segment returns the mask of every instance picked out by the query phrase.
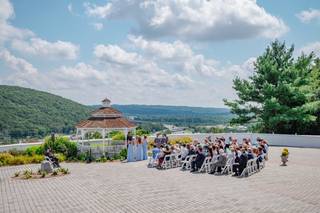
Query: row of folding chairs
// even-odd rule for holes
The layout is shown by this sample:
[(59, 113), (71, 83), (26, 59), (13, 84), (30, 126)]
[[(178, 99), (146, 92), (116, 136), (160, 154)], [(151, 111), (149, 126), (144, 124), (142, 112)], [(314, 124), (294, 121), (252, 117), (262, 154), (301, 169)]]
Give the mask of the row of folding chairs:
[(241, 177), (249, 176), (260, 171), (261, 170), (265, 167), (265, 159), (263, 156), (262, 160), (263, 161), (259, 163), (259, 167), (258, 169), (257, 159), (258, 158), (256, 158), (249, 160), (248, 161), (246, 167), (242, 172), (240, 176)]
[(178, 154), (173, 154), (167, 155), (165, 156), (161, 166), (162, 169), (168, 169), (173, 168), (180, 167), (182, 163), (182, 156), (179, 152)]
[(191, 163), (196, 157), (196, 155), (189, 155), (187, 156), (186, 157), (184, 161), (183, 161), (181, 166), (181, 170), (190, 170), (191, 168)]
[[(200, 169), (199, 168), (199, 172), (204, 172), (208, 173), (211, 172), (213, 165), (218, 159), (218, 156), (216, 156), (212, 158), (208, 157), (206, 157)], [(231, 158), (227, 158), (227, 160), (225, 166), (221, 168), (221, 170), (220, 174), (231, 174), (232, 172), (232, 165), (233, 159)], [(214, 172), (217, 174), (217, 171)], [(218, 169), (217, 167), (216, 169)]]

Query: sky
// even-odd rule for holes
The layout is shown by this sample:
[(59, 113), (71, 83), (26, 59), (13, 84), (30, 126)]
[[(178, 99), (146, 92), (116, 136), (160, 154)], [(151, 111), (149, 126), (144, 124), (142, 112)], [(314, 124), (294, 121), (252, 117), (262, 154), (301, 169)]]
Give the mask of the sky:
[(0, 0), (0, 84), (20, 86), (45, 91), (65, 97), (84, 104), (99, 104), (106, 96), (115, 104), (149, 104), (220, 107), (224, 106), (222, 99), (235, 99), (236, 95), (232, 87), (232, 81), (235, 77), (248, 78), (254, 71), (254, 63), (257, 57), (263, 53), (267, 46), (276, 39), (289, 45), (294, 44), (296, 57), (303, 53), (308, 54), (313, 52), (320, 58), (320, 0), (314, 0), (195, 0), (127, 0), (91, 1), (70, 0), (60, 1), (38, 0), (27, 1), (15, 0)]

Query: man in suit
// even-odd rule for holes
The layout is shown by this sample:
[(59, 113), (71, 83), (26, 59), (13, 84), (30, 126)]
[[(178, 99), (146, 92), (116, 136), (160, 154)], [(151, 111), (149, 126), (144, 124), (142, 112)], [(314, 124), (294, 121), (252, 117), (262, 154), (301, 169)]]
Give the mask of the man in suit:
[(197, 149), (197, 155), (195, 159), (195, 161), (194, 159), (191, 163), (191, 171), (189, 172), (194, 172), (201, 168), (202, 165), (205, 159), (205, 154), (204, 156), (202, 147), (199, 146)]
[(235, 176), (237, 176), (241, 175), (241, 174), (246, 167), (247, 166), (248, 156), (246, 153), (245, 149), (243, 148), (242, 147), (242, 152), (239, 158), (239, 162), (238, 164), (234, 164), (233, 167), (233, 171), (235, 172)]

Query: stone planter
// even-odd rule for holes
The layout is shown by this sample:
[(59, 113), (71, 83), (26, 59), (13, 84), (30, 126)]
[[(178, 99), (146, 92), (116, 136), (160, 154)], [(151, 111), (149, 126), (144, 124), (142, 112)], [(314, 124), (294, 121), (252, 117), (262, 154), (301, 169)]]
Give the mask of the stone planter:
[(288, 156), (281, 156), (282, 166), (287, 166), (287, 164), (286, 164), (288, 161)]

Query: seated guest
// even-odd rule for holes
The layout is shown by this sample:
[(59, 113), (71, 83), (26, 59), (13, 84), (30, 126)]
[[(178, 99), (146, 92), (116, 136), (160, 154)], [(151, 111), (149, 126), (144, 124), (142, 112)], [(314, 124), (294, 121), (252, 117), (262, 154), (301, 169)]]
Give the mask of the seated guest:
[(257, 168), (259, 169), (260, 164), (264, 159), (264, 157), (265, 155), (262, 147), (259, 147), (257, 153), (258, 151), (257, 159), (256, 163), (257, 161)]
[(245, 149), (240, 150), (242, 151), (242, 152), (239, 158), (239, 162), (238, 164), (234, 164), (233, 167), (233, 172), (235, 172), (235, 176), (237, 176), (241, 175), (241, 174), (246, 167), (247, 165), (248, 157), (245, 151)]
[(157, 159), (160, 152), (160, 148), (157, 147), (157, 145), (154, 145), (152, 151), (152, 156), (153, 160), (156, 160)]
[(224, 148), (224, 152), (227, 154), (230, 154), (231, 152), (230, 148), (230, 144), (225, 144)]
[(248, 152), (247, 156), (248, 154), (248, 160), (254, 159), (255, 157), (251, 149), (250, 148), (246, 151)]
[(268, 154), (269, 146), (267, 141), (265, 140), (263, 140), (262, 145), (263, 145), (266, 152), (264, 153), (266, 153), (265, 158), (267, 161), (268, 159)]
[(170, 155), (171, 153), (171, 151), (168, 145), (167, 145), (163, 151), (163, 153), (159, 158), (158, 163), (158, 167), (161, 167), (161, 165), (166, 155)]
[(189, 153), (190, 146), (188, 143), (187, 147), (184, 143), (181, 148), (182, 161), (183, 160), (184, 160)]
[(205, 155), (203, 154), (203, 150), (201, 146), (200, 145), (197, 149), (197, 155), (195, 159), (195, 161), (194, 159), (191, 163), (191, 171), (189, 172), (194, 172), (200, 169), (205, 159)]
[(195, 149), (193, 145), (189, 145), (190, 148), (189, 151), (188, 155), (195, 155), (196, 153)]
[(225, 166), (227, 161), (227, 156), (223, 149), (219, 149), (218, 154), (217, 160), (214, 162), (213, 163), (211, 166), (209, 174), (214, 174), (216, 170), (219, 172), (221, 172), (221, 168)]

